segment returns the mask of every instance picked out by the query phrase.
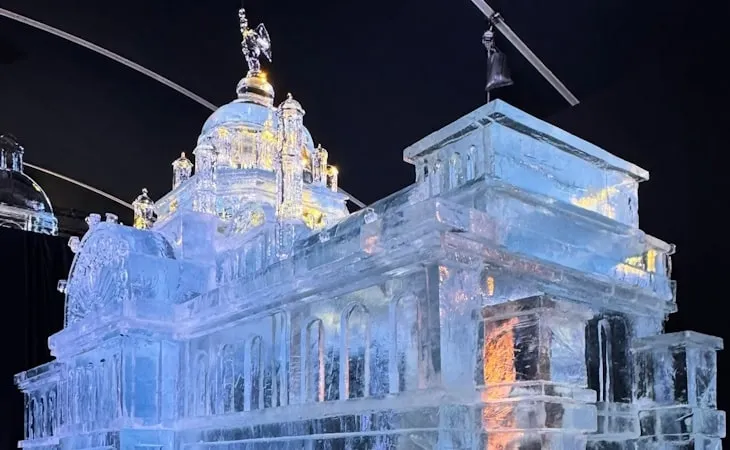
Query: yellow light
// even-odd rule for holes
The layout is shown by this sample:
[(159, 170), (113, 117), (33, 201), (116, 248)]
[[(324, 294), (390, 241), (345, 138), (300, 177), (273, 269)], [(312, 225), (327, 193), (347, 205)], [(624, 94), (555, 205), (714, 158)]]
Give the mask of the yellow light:
[(655, 273), (656, 271), (656, 263), (657, 253), (655, 249), (649, 249), (646, 254), (646, 270), (649, 272)]
[(443, 282), (447, 280), (449, 276), (449, 271), (447, 267), (445, 266), (439, 266), (439, 281), (443, 283)]
[(614, 187), (607, 187), (594, 194), (578, 198), (571, 199), (571, 203), (582, 208), (594, 211), (611, 218), (615, 218), (616, 216), (615, 208), (609, 203), (609, 199), (617, 194), (619, 190)]
[(487, 294), (490, 297), (494, 295), (495, 287), (495, 281), (493, 277), (492, 276), (488, 276), (486, 280)]

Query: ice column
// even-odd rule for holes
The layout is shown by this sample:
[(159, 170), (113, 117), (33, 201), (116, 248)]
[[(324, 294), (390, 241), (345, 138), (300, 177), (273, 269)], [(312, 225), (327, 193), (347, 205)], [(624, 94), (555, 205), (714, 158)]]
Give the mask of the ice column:
[(486, 307), (482, 311), (483, 321), (479, 331), (476, 376), (476, 385), (480, 385), (483, 405), (482, 416), (482, 428), (488, 435), (488, 449), (508, 448), (584, 449), (587, 434), (596, 431), (595, 391), (587, 389), (587, 370), (585, 360), (585, 327), (592, 314), (580, 305), (543, 296), (535, 296)]
[(334, 192), (338, 192), (338, 172), (339, 174), (337, 167), (333, 166), (328, 166), (327, 170), (327, 174), (329, 179), (329, 185), (330, 189)]
[(320, 145), (318, 145), (315, 151), (315, 157), (313, 163), (313, 179), (314, 183), (324, 185), (326, 186), (327, 182), (328, 153), (321, 145)]
[(195, 149), (193, 153), (195, 157), (196, 165), (196, 176), (197, 180), (196, 191), (193, 203), (193, 211), (211, 214), (216, 214), (215, 201), (215, 193), (216, 185), (215, 168), (216, 152), (214, 147), (209, 142), (201, 142)]
[(193, 165), (190, 161), (186, 156), (185, 152), (182, 152), (180, 157), (172, 163), (173, 171), (173, 189), (177, 188), (180, 184), (190, 178), (192, 173)]
[(723, 348), (722, 339), (689, 331), (638, 339), (632, 349), (635, 370), (634, 395), (639, 411), (642, 441), (657, 449), (679, 448), (721, 449), (721, 440), (725, 435), (725, 412), (717, 410), (717, 351)]
[(297, 226), (301, 220), (303, 212), (302, 198), (303, 180), (303, 164), (302, 160), (303, 136), (303, 119), (304, 111), (300, 104), (289, 94), (286, 100), (279, 106), (280, 122), (280, 149), (275, 166), (276, 176), (276, 215), (279, 221), (278, 230), (277, 246), (281, 257), (287, 257), (295, 238)]

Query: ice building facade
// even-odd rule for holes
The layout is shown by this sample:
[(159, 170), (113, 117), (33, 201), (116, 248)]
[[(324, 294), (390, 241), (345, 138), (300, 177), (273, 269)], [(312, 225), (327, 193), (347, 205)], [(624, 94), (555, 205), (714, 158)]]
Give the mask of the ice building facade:
[(238, 85), (238, 98), (208, 118), (194, 150), (195, 164), (183, 155), (173, 163), (173, 190), (154, 203), (145, 191), (135, 202), (134, 228), (92, 214), (86, 236), (69, 242), (76, 255), (68, 282), (59, 283), (66, 296), (66, 324), (48, 340), (54, 360), (15, 377), (26, 398), (25, 448), (64, 450), (101, 449), (147, 450), (320, 449), (720, 449), (726, 418), (716, 404), (716, 352), (722, 348), (721, 339), (692, 332), (663, 334), (663, 322), (676, 308), (670, 261), (673, 247), (638, 229), (638, 185), (649, 178), (646, 171), (500, 101), (491, 102), (406, 148), (403, 157), (415, 167), (415, 184), (350, 215), (325, 150), (315, 146), (303, 123), (304, 108), (291, 97), (274, 108), (274, 92), (258, 65), (258, 56), (269, 56), (270, 42), (263, 26), (251, 30), (243, 19), (244, 50), (251, 70)]
[(5, 227), (46, 234), (56, 235), (58, 231), (58, 222), (54, 214), (50, 201), (42, 188), (24, 172), (24, 148), (12, 135), (4, 134), (0, 136), (0, 227)]

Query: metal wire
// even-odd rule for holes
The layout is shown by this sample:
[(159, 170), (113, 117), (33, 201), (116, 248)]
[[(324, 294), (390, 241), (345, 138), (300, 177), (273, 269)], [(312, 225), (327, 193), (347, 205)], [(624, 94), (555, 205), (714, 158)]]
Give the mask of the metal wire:
[(53, 176), (81, 187), (102, 196), (119, 204), (125, 207), (133, 210), (132, 205), (114, 196), (75, 179), (30, 163), (24, 160), (23, 165), (34, 169)]
[[(164, 85), (169, 87), (213, 111), (217, 110), (217, 106), (198, 95), (163, 76), (115, 53), (72, 34), (6, 9), (0, 8), (0, 15), (54, 35), (86, 48), (113, 60), (145, 75)], [(81, 186), (131, 208), (131, 205), (90, 186), (81, 183), (59, 174), (53, 173), (44, 169), (28, 164), (29, 166)], [(366, 205), (355, 197), (348, 193), (344, 189), (338, 188), (339, 192), (349, 197), (350, 201), (359, 207), (363, 209)]]
[(141, 73), (175, 90), (211, 110), (215, 111), (218, 108), (213, 104), (187, 89), (162, 76), (157, 73), (127, 59), (118, 54), (83, 39), (74, 35), (6, 9), (0, 8), (0, 15), (25, 24), (62, 38), (100, 54)]

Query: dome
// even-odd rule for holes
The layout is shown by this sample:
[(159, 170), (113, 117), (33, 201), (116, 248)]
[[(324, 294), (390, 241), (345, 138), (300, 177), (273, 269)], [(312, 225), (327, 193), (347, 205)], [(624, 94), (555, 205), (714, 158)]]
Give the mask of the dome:
[(255, 129), (262, 129), (266, 121), (270, 118), (276, 124), (276, 117), (272, 108), (267, 107), (263, 105), (248, 102), (237, 99), (219, 108), (209, 116), (202, 128), (201, 137), (209, 135), (215, 129), (219, 127), (237, 127), (241, 126), (248, 127)]
[(38, 213), (53, 213), (50, 201), (43, 190), (38, 184), (25, 174), (21, 172), (9, 170), (0, 170), (0, 205), (3, 205), (32, 211)]
[(292, 95), (289, 93), (286, 100), (282, 102), (279, 108), (283, 110), (290, 110), (298, 112), (303, 115), (305, 112), (302, 106), (298, 101), (294, 99)]
[[(262, 130), (266, 121), (270, 119), (272, 128), (276, 129), (278, 125), (278, 118), (273, 108), (268, 107), (258, 104), (238, 99), (222, 106), (210, 115), (203, 125), (200, 136), (198, 140), (199, 144), (206, 137), (210, 136), (215, 129), (229, 127), (233, 128), (244, 127), (256, 130)], [(304, 145), (311, 152), (315, 147), (313, 139), (308, 129), (304, 126)]]

